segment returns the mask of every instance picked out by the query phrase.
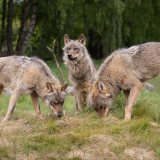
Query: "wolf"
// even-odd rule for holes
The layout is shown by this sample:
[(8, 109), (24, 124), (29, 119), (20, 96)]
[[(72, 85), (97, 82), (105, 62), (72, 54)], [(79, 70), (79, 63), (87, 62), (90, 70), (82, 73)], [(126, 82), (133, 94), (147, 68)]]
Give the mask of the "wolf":
[(159, 75), (160, 73), (160, 42), (149, 42), (142, 44), (133, 46), (129, 48), (123, 48), (115, 51), (106, 59), (97, 72), (97, 76), (92, 84), (85, 82), (84, 84), (87, 89), (89, 93), (90, 101), (93, 107), (96, 111), (99, 117), (105, 116), (110, 108), (114, 100), (121, 90), (123, 91), (125, 98), (126, 103), (125, 110), (125, 115), (124, 122), (131, 120), (132, 110), (135, 101), (137, 97), (140, 93), (143, 86), (143, 82)]
[(86, 44), (86, 39), (84, 35), (82, 33), (80, 36), (78, 40), (71, 40), (66, 33), (64, 36), (64, 43), (65, 45), (63, 49), (64, 50), (64, 54), (63, 59), (68, 69), (69, 77), (69, 79), (72, 84), (74, 88), (74, 93), (76, 105), (76, 109), (82, 110), (85, 106), (86, 108), (87, 96), (87, 92), (85, 87), (84, 86), (84, 82), (88, 81), (89, 82), (91, 83), (94, 78), (94, 77), (96, 70), (95, 66), (85, 46)]
[(25, 94), (30, 94), (32, 100), (36, 115), (39, 119), (43, 119), (42, 115), (41, 114), (39, 103), (39, 97), (45, 102), (46, 106), (50, 107), (51, 109), (57, 117), (61, 117), (62, 115), (62, 107), (65, 100), (66, 95), (66, 91), (68, 84), (61, 85), (58, 79), (54, 76), (49, 68), (43, 61), (36, 57), (28, 58), (30, 57), (18, 56), (11, 56), (7, 57), (4, 57), (0, 58), (0, 95), (5, 87), (9, 87), (13, 89), (10, 100), (8, 111), (3, 121), (5, 121), (9, 120), (12, 116), (17, 101), (20, 95)]

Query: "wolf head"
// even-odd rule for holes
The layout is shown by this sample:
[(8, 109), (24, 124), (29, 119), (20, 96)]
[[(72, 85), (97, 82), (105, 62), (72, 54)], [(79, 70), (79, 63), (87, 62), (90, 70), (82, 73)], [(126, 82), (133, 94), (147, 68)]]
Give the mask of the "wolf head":
[(96, 81), (93, 85), (87, 82), (84, 83), (84, 84), (87, 89), (89, 93), (89, 99), (91, 104), (93, 108), (97, 113), (99, 117), (99, 118), (105, 116), (107, 113), (109, 109), (110, 108), (113, 101), (113, 99), (111, 95), (111, 94), (108, 93), (106, 88), (104, 84), (102, 83), (104, 82), (99, 81), (97, 83)]
[(68, 86), (68, 84), (60, 85), (52, 86), (51, 83), (47, 82), (46, 85), (46, 92), (44, 97), (41, 97), (45, 103), (46, 105), (47, 106), (51, 108), (51, 109), (57, 117), (61, 117), (62, 115), (62, 108), (65, 100), (66, 94), (66, 90)]
[(64, 35), (64, 39), (65, 47), (62, 49), (64, 50), (65, 58), (66, 58), (71, 61), (74, 61), (79, 59), (84, 56), (85, 52), (85, 48), (86, 40), (85, 36), (82, 33), (80, 36), (78, 40), (72, 40), (69, 38), (67, 34)]

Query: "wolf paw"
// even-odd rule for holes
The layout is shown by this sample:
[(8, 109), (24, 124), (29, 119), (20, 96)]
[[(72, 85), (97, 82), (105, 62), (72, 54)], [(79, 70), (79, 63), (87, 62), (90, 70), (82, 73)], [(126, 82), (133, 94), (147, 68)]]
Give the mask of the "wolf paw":
[(127, 122), (131, 120), (130, 118), (125, 118), (122, 123), (123, 123)]
[(5, 122), (9, 120), (6, 116), (3, 120), (2, 118), (2, 122)]
[(43, 120), (45, 119), (41, 116), (43, 115), (38, 115), (37, 118), (41, 120)]

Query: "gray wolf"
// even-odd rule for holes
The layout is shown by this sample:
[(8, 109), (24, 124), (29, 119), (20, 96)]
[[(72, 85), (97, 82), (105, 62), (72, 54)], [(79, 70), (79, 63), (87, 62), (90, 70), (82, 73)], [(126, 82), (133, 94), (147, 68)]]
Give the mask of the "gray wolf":
[(91, 59), (85, 46), (86, 44), (86, 39), (84, 35), (82, 33), (80, 36), (78, 40), (71, 40), (66, 33), (64, 36), (64, 43), (65, 45), (63, 49), (64, 50), (64, 54), (63, 59), (68, 69), (69, 75), (69, 79), (73, 86), (74, 90), (74, 94), (75, 98), (76, 106), (77, 109), (81, 109), (85, 107), (86, 106), (87, 98), (87, 92), (85, 87), (84, 86), (84, 82), (86, 82), (86, 81), (91, 83), (94, 78), (94, 75), (96, 71), (96, 69), (92, 60)]
[(20, 95), (25, 94), (30, 94), (36, 114), (38, 118), (42, 119), (39, 103), (39, 97), (45, 102), (46, 106), (50, 107), (56, 116), (61, 117), (62, 115), (62, 107), (65, 99), (66, 93), (66, 89), (68, 85), (68, 84), (61, 85), (59, 81), (52, 73), (48, 66), (41, 60), (35, 57), (32, 58), (20, 56), (9, 56), (11, 57), (6, 57), (0, 58), (0, 95), (5, 87), (9, 87), (14, 90), (13, 91), (11, 95), (8, 111), (3, 121), (9, 120), (10, 119), (12, 115), (18, 99)]
[(87, 88), (92, 106), (96, 111), (100, 117), (106, 115), (108, 111), (111, 106), (113, 101), (121, 89), (124, 93), (126, 102), (125, 111), (125, 117), (124, 121), (128, 121), (131, 120), (132, 109), (135, 101), (140, 92), (143, 87), (143, 82), (159, 75), (160, 73), (160, 42), (149, 42), (139, 45), (133, 46), (127, 49), (120, 49), (113, 52), (104, 62), (101, 66), (98, 72), (95, 81), (91, 84), (85, 81), (85, 87)]

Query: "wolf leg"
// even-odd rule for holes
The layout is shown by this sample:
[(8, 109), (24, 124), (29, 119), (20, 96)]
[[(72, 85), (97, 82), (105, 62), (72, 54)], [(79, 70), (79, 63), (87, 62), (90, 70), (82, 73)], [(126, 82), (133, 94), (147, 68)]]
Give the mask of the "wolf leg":
[(82, 93), (81, 88), (77, 87), (74, 91), (75, 98), (76, 108), (77, 110), (81, 110), (83, 107), (82, 102), (81, 98), (82, 100), (81, 95), (81, 91)]
[(128, 101), (125, 108), (125, 117), (124, 122), (131, 120), (132, 109), (135, 101), (141, 91), (141, 90), (143, 86), (144, 85), (140, 82), (138, 82), (132, 89), (131, 87), (130, 93), (128, 99)]
[(2, 93), (4, 88), (3, 85), (0, 85), (0, 96)]
[(76, 93), (76, 100), (78, 104), (78, 110), (80, 110), (84, 107), (82, 107), (81, 94), (81, 90), (77, 90)]
[(107, 116), (108, 110), (109, 112), (109, 107), (107, 107), (105, 111), (104, 116)]
[(125, 98), (126, 104), (127, 106), (128, 102), (128, 98), (130, 93), (130, 90), (123, 90)]
[(30, 94), (34, 108), (35, 109), (36, 117), (40, 119), (44, 119), (43, 118), (41, 114), (39, 102), (39, 98), (37, 94), (36, 93), (32, 93)]
[(77, 92), (77, 95), (78, 107), (79, 110), (84, 109), (82, 108), (86, 107), (87, 103), (87, 92), (82, 90), (79, 90), (79, 92)]
[(16, 103), (18, 99), (21, 94), (21, 92), (19, 90), (15, 89), (12, 93), (11, 95), (10, 102), (9, 106), (8, 111), (5, 117), (2, 121), (6, 121), (10, 119), (12, 116), (14, 109), (16, 105)]
[(76, 108), (78, 111), (78, 100), (76, 99), (78, 99), (77, 95), (77, 91), (78, 90), (74, 89), (74, 93), (75, 101)]
[(83, 107), (87, 107), (87, 92), (86, 91), (82, 91), (81, 94), (81, 100)]

